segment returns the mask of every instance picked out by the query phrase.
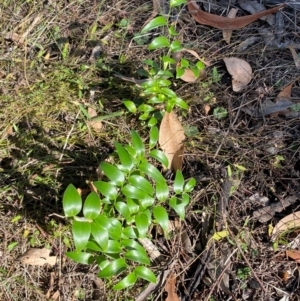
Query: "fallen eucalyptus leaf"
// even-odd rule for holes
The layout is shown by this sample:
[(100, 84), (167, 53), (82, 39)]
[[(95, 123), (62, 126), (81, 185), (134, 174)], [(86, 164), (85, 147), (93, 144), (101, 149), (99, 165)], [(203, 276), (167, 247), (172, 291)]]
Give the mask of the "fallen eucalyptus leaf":
[(231, 18), (219, 16), (208, 13), (201, 10), (194, 0), (188, 0), (188, 5), (187, 3), (188, 10), (196, 21), (201, 24), (211, 26), (222, 30), (227, 29), (231, 29), (233, 30), (242, 28), (250, 24), (260, 18), (269, 14), (274, 13), (285, 6), (285, 4), (251, 15), (242, 17), (238, 17), (234, 19), (229, 19)]

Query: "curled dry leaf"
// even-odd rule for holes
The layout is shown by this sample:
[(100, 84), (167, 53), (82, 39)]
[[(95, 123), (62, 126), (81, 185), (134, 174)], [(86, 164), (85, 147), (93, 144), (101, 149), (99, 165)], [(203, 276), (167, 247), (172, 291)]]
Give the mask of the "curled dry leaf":
[(182, 126), (175, 113), (172, 110), (170, 113), (166, 112), (162, 120), (159, 131), (159, 143), (161, 148), (168, 158), (169, 164), (168, 168), (175, 170), (182, 170), (182, 165), (184, 149), (184, 143), (185, 137), (184, 130)]
[(194, 0), (188, 0), (188, 9), (191, 14), (196, 21), (201, 24), (211, 26), (222, 30), (227, 29), (235, 30), (236, 29), (240, 29), (265, 16), (269, 14), (277, 12), (280, 9), (285, 6), (285, 4), (263, 11), (248, 16), (240, 17), (233, 19), (226, 17), (219, 16), (208, 13), (201, 10)]
[(277, 225), (274, 228), (272, 232), (272, 241), (273, 241), (283, 232), (297, 228), (299, 228), (300, 226), (300, 211), (298, 211), (288, 215), (279, 221)]
[(226, 67), (228, 71), (232, 77), (232, 85), (233, 91), (238, 92), (243, 90), (248, 84), (251, 81), (252, 77), (252, 69), (250, 65), (245, 61), (241, 59), (235, 57), (231, 57), (229, 58), (224, 58), (224, 61), (226, 65)]
[(51, 250), (44, 248), (40, 249), (32, 248), (28, 250), (24, 254), (18, 257), (17, 260), (22, 262), (26, 264), (37, 266), (45, 266), (43, 265), (48, 264), (51, 266), (55, 266), (57, 257), (55, 256), (50, 256), (50, 252)]
[(176, 292), (176, 278), (174, 274), (171, 274), (167, 281), (164, 289), (168, 294), (168, 298), (167, 296), (166, 301), (180, 301), (180, 300)]

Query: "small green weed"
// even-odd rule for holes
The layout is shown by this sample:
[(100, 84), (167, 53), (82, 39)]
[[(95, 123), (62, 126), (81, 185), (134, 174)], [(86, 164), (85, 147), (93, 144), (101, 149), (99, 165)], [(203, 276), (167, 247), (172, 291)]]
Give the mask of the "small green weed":
[[(167, 27), (168, 36), (158, 36), (152, 40), (148, 47), (149, 50), (165, 49), (167, 53), (160, 55), (158, 62), (153, 60), (148, 59), (143, 61), (145, 68), (142, 73), (150, 79), (141, 84), (142, 96), (146, 98), (145, 102), (137, 107), (135, 103), (128, 99), (124, 100), (124, 104), (131, 113), (139, 113), (140, 115), (139, 120), (146, 122), (149, 127), (156, 125), (158, 121), (157, 108), (162, 106), (168, 112), (172, 111), (175, 107), (185, 110), (189, 109), (186, 101), (177, 96), (177, 95), (171, 88), (172, 83), (171, 79), (174, 78), (174, 72), (176, 77), (180, 79), (188, 68), (197, 80), (201, 72), (205, 67), (203, 62), (199, 61), (194, 65), (185, 58), (176, 58), (176, 55), (180, 53), (184, 48), (180, 41), (176, 40), (175, 38), (178, 34), (175, 29), (174, 25), (168, 26), (168, 20), (166, 16), (158, 16), (152, 20), (142, 29), (141, 34), (144, 34), (157, 28), (162, 27)], [(170, 8), (173, 8), (187, 2), (184, 0), (176, 0), (170, 2)], [(134, 39), (136, 39), (138, 43), (144, 43), (145, 39), (140, 35)]]
[(251, 269), (249, 267), (245, 267), (243, 268), (239, 268), (237, 272), (237, 278), (241, 280), (246, 280), (251, 274)]

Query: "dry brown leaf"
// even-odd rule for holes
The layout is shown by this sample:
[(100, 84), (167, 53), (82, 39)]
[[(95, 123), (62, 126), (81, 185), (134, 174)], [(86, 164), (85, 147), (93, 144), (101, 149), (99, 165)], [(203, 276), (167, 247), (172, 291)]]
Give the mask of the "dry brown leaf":
[(294, 229), (300, 227), (300, 211), (299, 211), (288, 215), (279, 221), (272, 231), (272, 241), (274, 241), (280, 234), (281, 233), (285, 231)]
[(226, 65), (226, 67), (228, 71), (232, 77), (232, 85), (233, 91), (238, 92), (243, 90), (248, 84), (251, 81), (252, 77), (252, 69), (250, 65), (245, 61), (241, 59), (235, 57), (231, 57), (229, 58), (224, 58), (224, 61)]
[[(222, 33), (223, 35), (223, 37), (227, 44), (230, 44), (230, 40), (232, 35), (233, 30), (231, 29), (224, 29)], [(238, 9), (233, 8), (229, 11), (228, 16), (228, 18), (234, 19), (236, 16)]]
[(169, 161), (168, 169), (178, 170), (182, 169), (183, 156), (184, 150), (184, 143), (185, 137), (184, 130), (182, 126), (175, 113), (172, 110), (170, 113), (166, 112), (162, 120), (159, 131), (159, 143), (161, 148), (166, 155)]
[(299, 263), (300, 263), (300, 250), (286, 250), (286, 256), (290, 258)]
[(211, 108), (211, 106), (209, 105), (205, 105), (204, 108), (204, 112), (205, 116), (207, 116)]
[(194, 0), (188, 0), (188, 10), (196, 21), (201, 24), (211, 26), (222, 30), (229, 29), (233, 30), (242, 28), (250, 24), (260, 18), (269, 14), (274, 13), (285, 6), (285, 4), (280, 5), (276, 7), (251, 15), (242, 17), (238, 17), (234, 19), (229, 18), (215, 15), (202, 11), (199, 7)]
[(276, 100), (280, 98), (284, 98), (291, 99), (291, 95), (292, 87), (294, 83), (294, 80), (293, 82), (284, 87), (281, 91), (277, 96)]
[(53, 267), (56, 263), (57, 257), (55, 256), (50, 256), (50, 252), (51, 250), (44, 248), (40, 249), (32, 248), (28, 250), (24, 254), (18, 257), (17, 260), (22, 262), (26, 264), (37, 266), (45, 266), (43, 265), (48, 264)]
[(192, 70), (187, 68), (187, 69), (184, 70), (184, 74), (179, 78), (181, 79), (185, 82), (192, 83), (198, 80), (206, 79), (207, 75), (206, 71), (202, 70), (200, 72), (198, 77), (196, 77)]
[[(102, 127), (102, 122), (100, 121), (95, 121), (89, 120), (88, 119), (87, 124), (96, 131), (98, 132), (101, 131)], [(88, 113), (91, 119), (92, 118), (97, 116), (97, 114), (96, 110), (90, 107), (88, 109)]]
[(167, 296), (166, 301), (180, 301), (180, 300), (176, 292), (176, 278), (174, 274), (171, 274), (169, 278), (167, 280), (166, 284), (164, 288), (167, 293), (168, 293), (168, 298)]
[(294, 60), (295, 66), (296, 64), (297, 69), (300, 69), (300, 59), (298, 55), (293, 47), (289, 45), (288, 47), (290, 50), (292, 54)]

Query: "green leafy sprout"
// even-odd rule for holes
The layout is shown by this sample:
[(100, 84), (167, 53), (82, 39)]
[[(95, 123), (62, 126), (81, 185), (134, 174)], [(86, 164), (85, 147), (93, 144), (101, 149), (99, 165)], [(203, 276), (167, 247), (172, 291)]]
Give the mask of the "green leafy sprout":
[(99, 167), (104, 175), (104, 180), (93, 182), (98, 192), (91, 192), (84, 201), (74, 186), (70, 184), (65, 191), (63, 198), (63, 208), (65, 216), (69, 218), (72, 224), (72, 233), (75, 247), (75, 251), (68, 252), (67, 256), (78, 263), (89, 264), (96, 262), (100, 271), (97, 277), (104, 278), (110, 278), (118, 275), (125, 271), (127, 276), (112, 287), (116, 290), (124, 289), (135, 284), (139, 277), (149, 282), (156, 282), (156, 277), (150, 267), (150, 260), (146, 251), (138, 240), (147, 237), (151, 226), (157, 224), (161, 226), (166, 237), (168, 236), (168, 224), (169, 220), (168, 209), (174, 210), (183, 221), (185, 217), (185, 210), (190, 200), (190, 194), (196, 183), (195, 178), (185, 181), (181, 171), (177, 171), (172, 189), (170, 188), (162, 174), (147, 158), (156, 161), (164, 166), (168, 166), (168, 159), (162, 151), (154, 148), (158, 140), (158, 127), (152, 127), (147, 152), (143, 141), (136, 131), (131, 131), (131, 143), (125, 146), (115, 141), (116, 155), (116, 163), (102, 162)]
[[(167, 112), (171, 112), (176, 107), (184, 110), (188, 110), (188, 105), (185, 100), (181, 99), (171, 88), (172, 83), (171, 79), (174, 78), (174, 72), (177, 79), (180, 78), (188, 67), (194, 74), (196, 79), (199, 77), (200, 73), (205, 67), (203, 62), (199, 61), (195, 64), (193, 64), (183, 57), (179, 60), (174, 58), (176, 54), (183, 50), (184, 48), (180, 41), (174, 39), (178, 34), (174, 25), (168, 26), (168, 16), (158, 16), (145, 25), (141, 32), (139, 39), (142, 39), (142, 35), (160, 27), (166, 27), (168, 32), (168, 36), (158, 36), (152, 40), (148, 47), (149, 50), (166, 49), (166, 54), (159, 56), (159, 62), (148, 59), (143, 61), (145, 68), (143, 71), (144, 75), (148, 77), (148, 80), (141, 84), (142, 96), (146, 98), (146, 101), (138, 107), (133, 100), (125, 99), (123, 102), (130, 113), (140, 113), (139, 119), (144, 122), (146, 122), (149, 127), (156, 125), (159, 120), (156, 107), (163, 105)], [(170, 9), (183, 4), (186, 4), (186, 0), (175, 0), (170, 2)]]

